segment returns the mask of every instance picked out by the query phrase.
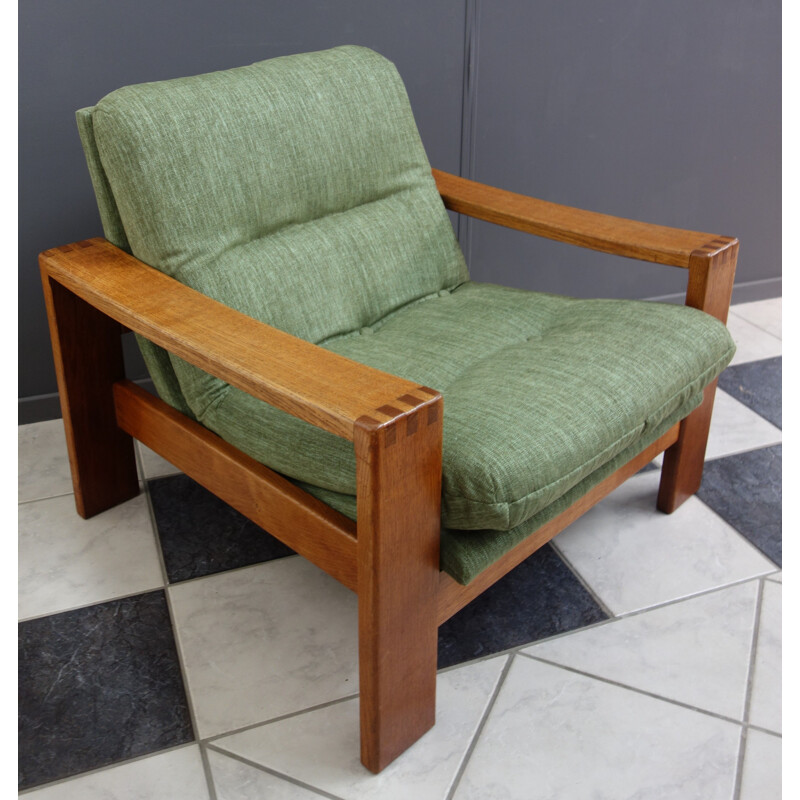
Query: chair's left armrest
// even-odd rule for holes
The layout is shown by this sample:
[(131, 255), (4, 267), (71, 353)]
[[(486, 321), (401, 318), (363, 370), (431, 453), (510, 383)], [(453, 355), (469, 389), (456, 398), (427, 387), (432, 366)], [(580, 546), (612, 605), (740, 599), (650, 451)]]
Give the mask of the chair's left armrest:
[(436, 391), (351, 360), (247, 316), (184, 285), (140, 261), (100, 237), (48, 250), (40, 255), (40, 265), (45, 277), (58, 283), (107, 316), (171, 352), (240, 389), (314, 425), (349, 440), (354, 439), (356, 423), (382, 425), (440, 397)]

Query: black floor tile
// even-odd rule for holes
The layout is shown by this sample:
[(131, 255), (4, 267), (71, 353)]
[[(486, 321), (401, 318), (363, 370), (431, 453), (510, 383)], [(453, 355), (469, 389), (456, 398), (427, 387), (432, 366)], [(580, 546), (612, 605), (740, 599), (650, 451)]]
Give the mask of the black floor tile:
[(292, 555), (293, 551), (184, 474), (150, 481), (148, 485), (169, 580), (172, 583)]
[(607, 619), (606, 615), (551, 547), (547, 545), (539, 550), (440, 627), (438, 661), (440, 669)]
[(778, 565), (782, 566), (782, 521), (781, 517), (782, 499), (781, 481), (782, 471), (782, 446), (778, 445), (705, 462), (702, 485), (697, 496)]
[(782, 357), (768, 359), (731, 366), (722, 373), (719, 380), (719, 387), (778, 427), (782, 428)]
[(26, 788), (190, 741), (194, 739), (169, 616), (163, 590), (19, 623), (19, 787)]

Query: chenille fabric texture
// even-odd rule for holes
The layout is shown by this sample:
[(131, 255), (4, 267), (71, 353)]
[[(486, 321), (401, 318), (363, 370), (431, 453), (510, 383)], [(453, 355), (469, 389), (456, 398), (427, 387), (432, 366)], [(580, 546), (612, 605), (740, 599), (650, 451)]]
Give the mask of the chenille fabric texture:
[[(243, 313), (350, 358), (441, 391), (444, 397), (443, 568), (463, 583), (623, 461), (627, 460), (698, 403), (703, 388), (723, 370), (735, 350), (725, 327), (707, 315), (682, 306), (617, 300), (580, 300), (472, 282), (435, 185), (401, 79), (391, 63), (366, 48), (346, 47), (281, 58), (227, 71), (119, 89), (77, 115), (107, 238), (152, 266)], [(354, 514), (355, 464), (353, 445), (263, 403), (142, 340), (144, 355), (160, 395), (254, 458), (298, 482), (345, 513)]]

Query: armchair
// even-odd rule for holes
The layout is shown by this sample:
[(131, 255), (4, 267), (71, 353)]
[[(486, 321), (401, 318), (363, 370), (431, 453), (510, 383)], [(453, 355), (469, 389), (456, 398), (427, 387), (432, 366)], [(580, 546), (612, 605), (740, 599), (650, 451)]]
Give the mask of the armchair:
[[(390, 63), (364, 48), (344, 48), (265, 61), (245, 68), (122, 89), (77, 116), (106, 236), (45, 250), (40, 262), (78, 513), (87, 518), (139, 493), (132, 439), (139, 440), (358, 594), (361, 755), (364, 766), (377, 773), (434, 725), (437, 627), (657, 455), (666, 452), (657, 507), (669, 514), (699, 488), (717, 377), (734, 353), (725, 327), (738, 247), (736, 239), (645, 224), (546, 203), (429, 169), (400, 78)], [(632, 301), (582, 301), (471, 283), (444, 208), (548, 238), (688, 270), (687, 307)], [(124, 379), (120, 333), (135, 331), (162, 400)]]

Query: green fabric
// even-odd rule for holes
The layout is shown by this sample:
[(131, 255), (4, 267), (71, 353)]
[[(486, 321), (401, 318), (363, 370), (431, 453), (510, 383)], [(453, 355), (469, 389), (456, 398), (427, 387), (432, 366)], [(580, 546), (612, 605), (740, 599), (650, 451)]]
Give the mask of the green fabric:
[[(101, 162), (95, 139), (93, 125), (93, 108), (86, 108), (76, 111), (76, 120), (99, 210), (105, 238), (117, 247), (130, 252), (130, 248), (111, 188)], [(137, 334), (136, 339), (159, 396), (175, 408), (193, 418), (195, 418), (184, 398), (177, 378), (171, 364), (170, 353)]]
[[(350, 358), (441, 391), (444, 398), (443, 525), (460, 529), (512, 529), (537, 513), (661, 423), (716, 377), (732, 357), (735, 348), (725, 327), (710, 316), (685, 306), (622, 300), (581, 300), (469, 282), (452, 291), (438, 294), (397, 311), (368, 329), (324, 341), (323, 346)], [(355, 464), (352, 444), (283, 413), (233, 388), (206, 410), (201, 422), (253, 457), (290, 477), (336, 492), (355, 495)]]
[(101, 163), (93, 130), (93, 113), (94, 109), (92, 107), (77, 110), (76, 119), (80, 137), (97, 202), (105, 237), (109, 241), (117, 247), (130, 252), (130, 247), (127, 238), (108, 179)]
[[(326, 51), (279, 58), (227, 71), (123, 88), (98, 101), (92, 116), (98, 150), (134, 254), (152, 266), (250, 316), (312, 342), (375, 323), (395, 308), (468, 279), (465, 264), (438, 194), (401, 79), (390, 62), (366, 48), (344, 47)], [(188, 404), (201, 421), (226, 393), (227, 385), (174, 357), (170, 358)]]
[[(446, 530), (470, 530), (477, 561), (484, 563), (486, 533), (503, 543), (561, 504), (626, 453), (633, 453), (668, 421), (683, 413), (729, 361), (735, 348), (724, 326), (703, 313), (680, 306), (627, 301), (573, 299), (470, 282), (446, 212), (436, 190), (403, 85), (391, 63), (365, 48), (348, 47), (277, 59), (227, 71), (123, 88), (105, 97), (79, 120), (100, 203), (115, 203), (132, 252), (145, 262), (241, 312), (353, 359), (440, 390), (444, 396), (443, 524)], [(199, 421), (248, 454), (293, 479), (346, 496), (356, 493), (353, 445), (273, 408), (151, 345), (144, 345), (150, 369), (167, 402), (191, 411)], [(463, 578), (473, 567), (446, 567)], [(472, 563), (463, 553), (453, 563)]]
[[(651, 429), (634, 444), (628, 447), (544, 509), (510, 531), (486, 530), (456, 530), (443, 528), (441, 534), (440, 567), (458, 582), (466, 585), (494, 562), (545, 524), (568, 508), (588, 491), (643, 450), (699, 405), (703, 396), (701, 392), (675, 411), (659, 425)], [(337, 493), (300, 483), (301, 487), (321, 500), (352, 519), (356, 520), (356, 502), (354, 496)]]

